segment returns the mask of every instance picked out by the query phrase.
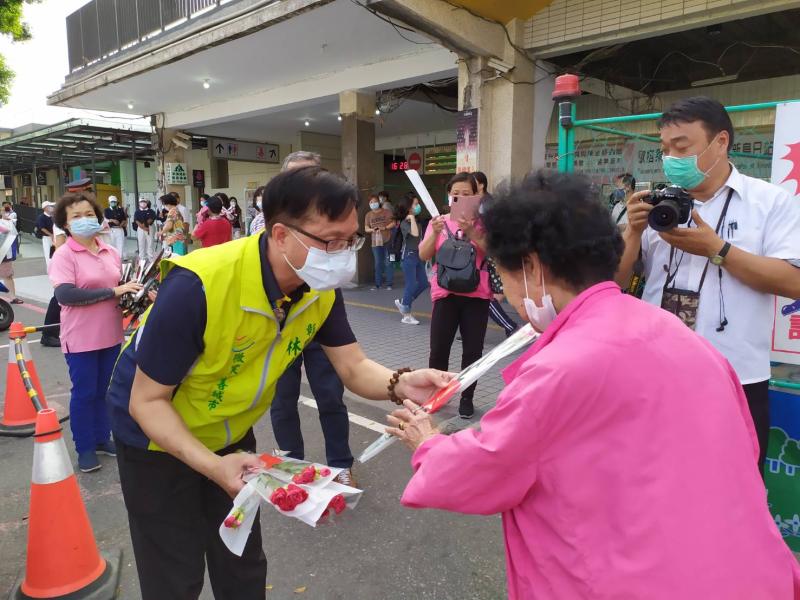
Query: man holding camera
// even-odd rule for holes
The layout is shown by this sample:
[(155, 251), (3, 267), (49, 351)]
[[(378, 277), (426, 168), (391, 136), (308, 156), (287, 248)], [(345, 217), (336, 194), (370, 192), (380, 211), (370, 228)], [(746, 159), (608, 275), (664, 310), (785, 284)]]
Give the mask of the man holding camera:
[[(707, 97), (692, 97), (673, 104), (659, 120), (664, 172), (669, 182), (686, 190), (694, 200), (692, 210), (680, 211), (680, 196), (655, 207), (661, 201), (648, 191), (633, 194), (628, 201), (628, 227), (624, 230), (625, 250), (616, 279), (627, 288), (632, 276), (645, 278), (642, 299), (672, 312), (709, 341), (730, 361), (744, 388), (760, 445), (759, 468), (764, 468), (769, 429), (768, 380), (770, 376), (770, 343), (774, 306), (773, 295), (800, 298), (800, 201), (778, 186), (741, 174), (727, 159), (735, 135), (729, 115), (720, 103)], [(669, 202), (676, 208), (675, 228), (663, 219)]]

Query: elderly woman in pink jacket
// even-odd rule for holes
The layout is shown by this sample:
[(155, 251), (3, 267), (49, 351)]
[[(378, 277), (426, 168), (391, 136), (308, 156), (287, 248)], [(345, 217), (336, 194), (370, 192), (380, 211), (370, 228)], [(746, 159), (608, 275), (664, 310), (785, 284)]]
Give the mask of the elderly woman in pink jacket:
[(574, 175), (538, 173), (493, 203), (484, 217), (489, 251), (498, 264), (506, 293), (522, 317), (543, 333), (537, 342), (503, 373), (506, 385), (495, 406), (482, 418), (479, 429), (441, 436), (427, 414), (413, 411), (413, 403), (389, 416), (390, 431), (413, 449), (413, 475), (402, 497), (403, 505), (473, 514), (502, 513), (510, 599), (711, 599), (773, 600), (796, 598), (797, 562), (783, 541), (768, 511), (766, 492), (757, 468), (758, 446), (743, 390), (731, 366), (713, 347), (669, 313), (624, 294), (613, 281), (624, 243), (585, 179)]

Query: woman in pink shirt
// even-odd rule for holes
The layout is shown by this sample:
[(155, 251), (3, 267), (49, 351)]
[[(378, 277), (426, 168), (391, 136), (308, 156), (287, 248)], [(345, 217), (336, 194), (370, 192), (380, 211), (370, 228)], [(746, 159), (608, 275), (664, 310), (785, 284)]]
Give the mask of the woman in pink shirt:
[[(439, 251), (447, 240), (453, 238), (467, 240), (472, 248), (471, 264), (478, 276), (476, 284), (470, 291), (454, 291), (440, 285), (439, 275), (440, 265), (435, 265), (431, 281), (431, 293), (433, 308), (431, 321), (429, 367), (448, 371), (450, 352), (457, 330), (461, 333), (463, 349), (461, 363), (462, 368), (476, 361), (482, 354), (488, 319), (490, 302), (493, 297), (485, 262), (483, 237), (478, 222), (455, 221), (448, 216), (434, 218), (429, 224), (424, 238), (419, 247), (419, 260), (426, 261), (435, 257), (440, 261)], [(447, 183), (448, 197), (477, 195), (477, 182), (470, 173), (458, 173)], [(459, 413), (462, 418), (469, 419), (474, 415), (473, 399), (475, 384), (462, 391)]]
[(105, 401), (105, 394), (123, 337), (122, 317), (117, 298), (125, 293), (140, 290), (142, 285), (132, 282), (119, 286), (121, 262), (118, 251), (98, 238), (101, 228), (102, 210), (90, 193), (68, 193), (57, 202), (53, 222), (69, 234), (67, 242), (56, 251), (51, 261), (48, 274), (61, 308), (61, 344), (69, 370), (72, 387), (70, 403), (70, 424), (78, 458), (79, 469), (84, 473), (100, 469), (97, 453), (115, 456), (116, 452), (110, 437), (110, 426)]
[(797, 598), (798, 564), (769, 514), (765, 489), (757, 467), (758, 444), (744, 393), (732, 368), (720, 353), (669, 313), (624, 294), (613, 281), (623, 248), (622, 238), (585, 178), (574, 175), (539, 173), (489, 207), (484, 217), (488, 247), (500, 270), (506, 294), (521, 316), (544, 334), (504, 374), (506, 387), (477, 430), (468, 429), (450, 436), (439, 435), (426, 413), (413, 414), (414, 403), (390, 415), (391, 431), (413, 449), (414, 474), (403, 495), (403, 505), (485, 515), (502, 514), (510, 599), (786, 600)]

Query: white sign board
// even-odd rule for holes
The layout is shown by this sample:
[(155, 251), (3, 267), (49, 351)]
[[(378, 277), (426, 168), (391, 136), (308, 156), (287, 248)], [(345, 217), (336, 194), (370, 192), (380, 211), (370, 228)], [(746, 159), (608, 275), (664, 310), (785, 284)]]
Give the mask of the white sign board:
[(166, 185), (186, 185), (188, 181), (187, 169), (186, 164), (180, 163), (166, 163), (165, 168)]
[(249, 142), (244, 142), (235, 140), (215, 138), (209, 138), (208, 143), (209, 157), (217, 159), (222, 159), (255, 162), (260, 162), (276, 164), (280, 162), (279, 146), (276, 144)]
[[(781, 186), (791, 194), (795, 202), (800, 203), (800, 102), (779, 104), (776, 110), (774, 149), (772, 164), (772, 183)], [(800, 364), (800, 299), (790, 299), (776, 296), (774, 322), (772, 336), (772, 359), (779, 362)]]

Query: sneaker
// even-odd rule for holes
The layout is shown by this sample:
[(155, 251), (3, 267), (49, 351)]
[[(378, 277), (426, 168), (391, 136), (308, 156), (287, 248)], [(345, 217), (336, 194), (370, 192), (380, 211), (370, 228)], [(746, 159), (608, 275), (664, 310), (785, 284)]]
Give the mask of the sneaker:
[(387, 291), (391, 291), (393, 290), (393, 286), (392, 285), (388, 285), (386, 288)]
[(410, 309), (404, 305), (402, 303), (400, 299), (395, 299), (394, 303), (397, 308), (401, 314), (402, 315), (406, 315), (410, 313)]
[(80, 471), (84, 473), (89, 473), (101, 469), (101, 465), (98, 459), (95, 451), (85, 451), (78, 454), (78, 466)]
[(402, 324), (418, 325), (419, 323), (420, 322), (416, 319), (410, 314), (407, 314), (402, 317), (401, 322)]
[(379, 288), (375, 286), (371, 286), (373, 287), (370, 287), (370, 291), (377, 291)]
[(468, 399), (462, 397), (460, 401), (459, 408), (459, 414), (460, 418), (465, 419), (471, 419), (474, 415), (474, 408), (472, 399)]
[(102, 454), (107, 456), (116, 457), (116, 447), (113, 441), (109, 440), (109, 441), (102, 444), (97, 445), (96, 450), (96, 454)]
[(357, 487), (357, 483), (352, 473), (352, 469), (348, 468), (341, 471), (339, 475), (335, 477), (333, 481), (337, 482), (337, 483), (351, 487)]

